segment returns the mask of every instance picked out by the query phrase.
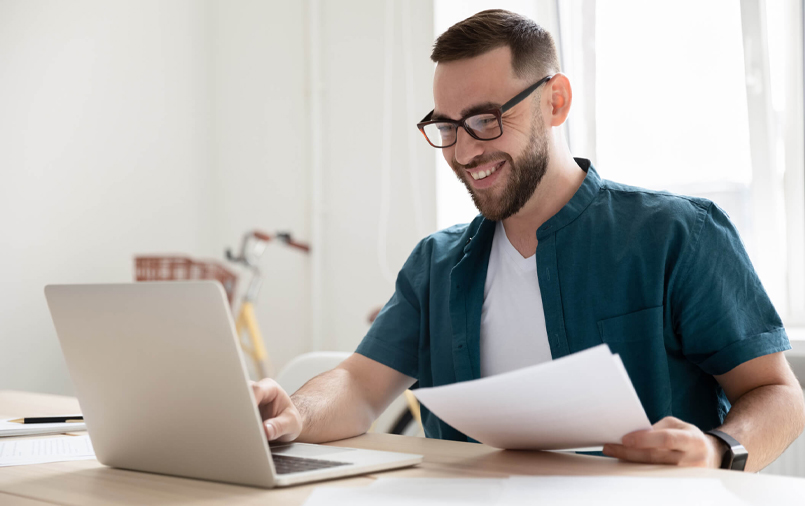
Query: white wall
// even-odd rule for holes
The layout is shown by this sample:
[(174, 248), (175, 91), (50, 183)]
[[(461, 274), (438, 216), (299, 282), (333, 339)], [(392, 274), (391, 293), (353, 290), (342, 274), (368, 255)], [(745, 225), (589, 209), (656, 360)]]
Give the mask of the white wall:
[[(381, 221), (388, 226), (387, 267), (395, 274), (419, 238), (434, 229), (433, 154), (413, 126), (431, 107), (429, 46), (432, 42), (432, 2), (393, 2), (392, 129), (389, 216), (381, 220), (380, 179), (386, 3), (369, 0), (330, 2), (189, 1), (48, 1), (0, 0), (0, 225), (0, 388), (65, 393), (72, 391), (41, 289), (48, 283), (123, 282), (132, 278), (132, 256), (139, 253), (175, 252), (220, 259), (226, 246), (237, 247), (241, 234), (248, 229), (290, 230), (322, 253), (316, 270), (312, 258), (278, 246), (267, 249), (262, 266), (267, 279), (256, 311), (277, 367), (310, 348), (352, 350), (367, 330), (366, 314), (389, 298), (394, 285), (382, 275), (376, 247)], [(402, 23), (403, 8), (410, 9), (412, 100), (406, 103)], [(311, 87), (310, 9), (318, 6), (319, 87)], [(321, 200), (312, 203), (311, 160), (315, 149), (322, 155)], [(416, 226), (411, 166), (417, 168), (420, 224)], [(310, 98), (315, 91), (321, 102), (321, 112), (311, 124)], [(322, 145), (313, 143), (309, 132), (317, 125), (322, 133)], [(314, 294), (321, 309), (312, 312)]]
[[(431, 0), (414, 2), (396, 1), (343, 0), (338, 2), (321, 2), (323, 109), (324, 209), (321, 218), (324, 231), (321, 245), (324, 249), (322, 289), (322, 336), (316, 336), (324, 349), (353, 351), (368, 329), (366, 318), (372, 307), (384, 305), (393, 292), (393, 279), (384, 278), (381, 261), (394, 277), (418, 240), (435, 229), (435, 178), (433, 149), (422, 138), (414, 125), (433, 108), (431, 84), (434, 66), (429, 58), (433, 35), (433, 9)], [(385, 86), (385, 66), (386, 61), (391, 61), (391, 135), (388, 216), (381, 214)], [(386, 258), (380, 258), (377, 245), (381, 227), (386, 227)], [(411, 63), (410, 102), (406, 102), (406, 56)], [(408, 8), (409, 36), (404, 39), (404, 8)], [(386, 27), (386, 8), (393, 8), (393, 21)], [(417, 228), (415, 206), (418, 201), (422, 224)], [(419, 199), (415, 193), (410, 171), (415, 171)], [(410, 40), (410, 54), (404, 53), (404, 40)], [(391, 51), (385, 49), (389, 35)]]
[[(268, 232), (289, 231), (301, 240), (310, 240), (308, 129), (306, 51), (306, 18), (304, 2), (227, 1), (215, 0), (209, 3), (210, 32), (209, 47), (213, 111), (212, 131), (213, 141), (214, 192), (216, 203), (215, 237), (222, 252), (225, 244), (237, 249), (243, 232), (257, 228)], [(279, 368), (295, 356), (310, 349), (310, 259), (308, 255), (276, 243), (269, 245), (262, 258), (261, 266), (265, 281), (255, 309), (273, 363)], [(245, 289), (248, 277), (242, 277), (241, 289)]]
[(204, 13), (190, 2), (10, 1), (0, 2), (0, 220), (2, 232), (0, 258), (0, 387), (55, 392), (72, 391), (43, 295), (43, 287), (50, 283), (115, 282), (132, 280), (132, 255), (138, 252), (175, 251), (199, 255), (212, 254), (209, 144), (206, 54), (198, 49), (206, 38)]

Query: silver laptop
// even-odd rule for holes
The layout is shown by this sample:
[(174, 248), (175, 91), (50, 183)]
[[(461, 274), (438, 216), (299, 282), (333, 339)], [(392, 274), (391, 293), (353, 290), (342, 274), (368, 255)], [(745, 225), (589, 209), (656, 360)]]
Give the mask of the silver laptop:
[(224, 291), (218, 283), (199, 281), (95, 285), (50, 285), (44, 290), (63, 352), (98, 460), (105, 465), (134, 470), (269, 488), (409, 466), (422, 462), (422, 455), (418, 455), (295, 443), (269, 446), (253, 396)]

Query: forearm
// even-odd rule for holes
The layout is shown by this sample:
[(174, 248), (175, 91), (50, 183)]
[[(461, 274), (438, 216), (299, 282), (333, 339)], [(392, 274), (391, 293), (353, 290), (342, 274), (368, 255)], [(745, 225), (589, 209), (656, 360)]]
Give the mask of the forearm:
[(368, 430), (377, 415), (371, 405), (361, 393), (360, 386), (350, 372), (341, 368), (336, 368), (312, 379), (291, 396), (292, 401), (301, 414), (303, 425), (302, 432), (296, 440), (301, 442), (318, 443), (342, 439), (363, 434)]
[(745, 470), (749, 472), (757, 472), (775, 460), (801, 433), (805, 424), (805, 403), (802, 390), (798, 385), (766, 385), (754, 389), (741, 396), (732, 407), (723, 424), (719, 429), (735, 438), (747, 449), (749, 456)]

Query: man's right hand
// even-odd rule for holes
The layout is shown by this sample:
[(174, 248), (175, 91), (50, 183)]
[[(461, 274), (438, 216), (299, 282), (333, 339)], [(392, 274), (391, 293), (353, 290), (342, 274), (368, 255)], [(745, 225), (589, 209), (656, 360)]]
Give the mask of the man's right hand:
[(357, 436), (366, 432), (377, 417), (398, 396), (417, 381), (389, 367), (357, 353), (353, 353), (336, 368), (321, 374), (308, 381), (293, 395), (294, 401), (274, 380), (266, 379), (251, 384), (264, 426), (269, 441), (288, 441), (299, 440), (306, 443), (320, 443)]
[(302, 417), (286, 392), (272, 379), (266, 378), (256, 382), (250, 382), (263, 423), (264, 428), (269, 441), (279, 440), (283, 442), (292, 441), (300, 435), (303, 427)]

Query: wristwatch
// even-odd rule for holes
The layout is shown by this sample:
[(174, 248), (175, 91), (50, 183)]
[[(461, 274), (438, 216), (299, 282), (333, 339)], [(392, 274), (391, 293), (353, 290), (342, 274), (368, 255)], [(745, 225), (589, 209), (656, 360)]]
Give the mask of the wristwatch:
[(727, 450), (722, 459), (720, 468), (742, 471), (745, 469), (748, 453), (744, 446), (731, 436), (723, 432), (716, 430), (710, 430), (705, 433), (715, 437), (727, 445)]

